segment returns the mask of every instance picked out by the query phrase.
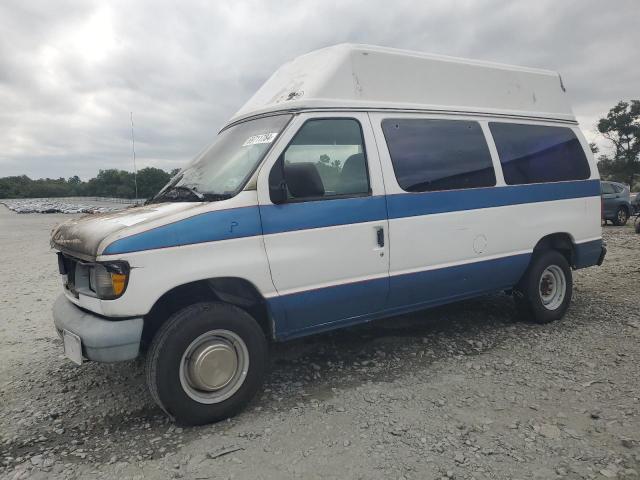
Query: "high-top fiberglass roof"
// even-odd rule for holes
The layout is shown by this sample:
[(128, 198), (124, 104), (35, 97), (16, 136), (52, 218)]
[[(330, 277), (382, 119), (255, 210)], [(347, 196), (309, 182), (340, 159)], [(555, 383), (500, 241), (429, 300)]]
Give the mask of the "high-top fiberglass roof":
[(552, 71), (514, 66), (366, 45), (342, 44), (314, 51), (296, 58), (280, 67), (234, 116), (231, 122), (255, 115), (278, 110), (355, 108), (360, 109), (389, 109), (473, 112), (559, 119), (575, 121), (561, 78), (558, 73)]

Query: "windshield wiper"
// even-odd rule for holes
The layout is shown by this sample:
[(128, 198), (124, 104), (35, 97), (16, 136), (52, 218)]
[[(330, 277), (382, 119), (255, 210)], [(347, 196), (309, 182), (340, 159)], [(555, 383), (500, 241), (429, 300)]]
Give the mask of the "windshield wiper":
[(205, 200), (214, 201), (219, 201), (228, 199), (233, 197), (233, 195), (231, 194), (225, 193), (221, 194), (217, 193), (204, 193), (203, 195)]
[(168, 188), (156, 196), (153, 200), (157, 201), (165, 199), (172, 201), (192, 201), (194, 198), (198, 201), (202, 201), (205, 199), (205, 195), (199, 192), (194, 188), (181, 185), (175, 185)]
[(155, 197), (146, 203), (151, 203), (167, 201), (215, 201), (225, 200), (233, 197), (234, 195), (230, 193), (218, 193), (200, 192), (195, 188), (181, 185), (179, 186), (171, 186), (161, 192)]
[(195, 188), (190, 187), (182, 185), (178, 186), (174, 186), (169, 189), (171, 192), (171, 190), (178, 191), (183, 191), (188, 192), (194, 196), (201, 200), (204, 199), (204, 195), (196, 190)]

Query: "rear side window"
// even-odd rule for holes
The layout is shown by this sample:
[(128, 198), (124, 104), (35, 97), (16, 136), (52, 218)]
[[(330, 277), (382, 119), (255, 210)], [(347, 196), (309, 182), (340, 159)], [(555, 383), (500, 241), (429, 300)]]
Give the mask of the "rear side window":
[(590, 169), (586, 156), (578, 139), (571, 129), (562, 127), (490, 122), (489, 126), (495, 142), (500, 159), (506, 183), (511, 185), (580, 180), (590, 178)]
[(496, 180), (490, 153), (482, 130), (478, 122), (468, 121), (424, 119), (386, 119), (381, 123), (390, 154), (394, 170), (398, 183), (403, 190), (410, 192), (422, 192), (495, 186)]

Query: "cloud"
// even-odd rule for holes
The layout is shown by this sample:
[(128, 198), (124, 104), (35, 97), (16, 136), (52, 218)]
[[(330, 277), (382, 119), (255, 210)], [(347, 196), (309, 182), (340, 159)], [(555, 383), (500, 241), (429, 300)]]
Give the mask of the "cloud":
[(130, 112), (134, 112), (138, 167), (153, 166), (169, 169), (181, 166), (215, 138), (216, 132), (280, 64), (310, 50), (345, 41), (374, 44), (560, 70), (572, 99), (575, 111), (589, 139), (595, 139), (593, 128), (598, 118), (620, 99), (638, 98), (640, 64), (635, 47), (640, 39), (640, 11), (635, 0), (623, 0), (613, 3), (597, 1), (410, 1), (299, 1), (265, 2), (237, 0), (233, 2), (105, 1), (52, 1), (6, 0), (0, 4), (0, 144), (0, 176), (26, 173), (32, 177), (93, 176), (101, 168), (131, 168), (131, 137)]

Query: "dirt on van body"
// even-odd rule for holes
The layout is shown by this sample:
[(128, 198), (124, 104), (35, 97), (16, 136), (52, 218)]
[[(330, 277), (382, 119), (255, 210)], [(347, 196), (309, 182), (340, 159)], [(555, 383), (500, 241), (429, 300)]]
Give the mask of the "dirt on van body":
[(47, 242), (51, 228), (68, 215), (18, 215), (0, 208), (0, 478), (238, 479), (251, 478), (473, 479), (640, 478), (640, 237), (629, 227), (604, 227), (609, 253), (603, 266), (575, 272), (574, 298), (568, 315), (560, 322), (542, 326), (519, 322), (509, 296), (496, 295), (273, 346), (270, 372), (262, 394), (243, 413), (228, 421), (199, 428), (182, 428), (170, 423), (147, 395), (141, 362), (110, 365), (88, 363), (78, 368), (65, 359), (50, 317), (51, 305), (61, 289), (56, 262)]

